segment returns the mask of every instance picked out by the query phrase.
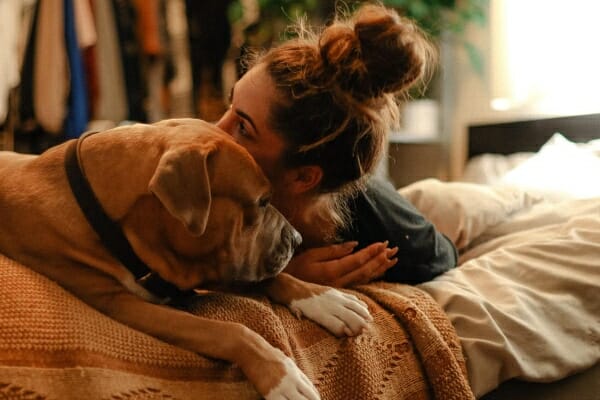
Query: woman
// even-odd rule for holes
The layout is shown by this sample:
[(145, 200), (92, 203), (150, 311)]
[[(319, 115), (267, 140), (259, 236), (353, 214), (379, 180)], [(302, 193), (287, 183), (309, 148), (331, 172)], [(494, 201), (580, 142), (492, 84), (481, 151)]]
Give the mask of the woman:
[[(309, 281), (338, 286), (360, 284), (381, 276), (387, 280), (414, 283), (427, 281), (456, 265), (455, 247), (388, 185), (368, 178), (377, 164), (387, 131), (397, 118), (394, 96), (403, 93), (423, 76), (431, 59), (430, 46), (418, 29), (395, 13), (380, 6), (362, 6), (349, 20), (339, 19), (317, 36), (307, 34), (273, 49), (260, 57), (234, 87), (230, 108), (218, 123), (254, 156), (274, 185), (273, 202), (304, 235), (305, 250), (294, 257), (285, 271)], [(473, 391), (478, 398), (509, 378), (543, 381), (555, 380), (598, 362), (598, 346), (589, 346), (589, 339), (597, 330), (598, 301), (590, 268), (596, 267), (585, 257), (598, 247), (592, 230), (585, 232), (588, 238), (579, 271), (571, 271), (572, 263), (564, 263), (565, 258), (573, 257), (574, 242), (557, 225), (555, 233), (562, 248), (553, 258), (547, 255), (547, 238), (544, 234), (511, 253), (500, 248), (481, 261), (455, 269), (435, 280), (420, 285), (442, 308), (454, 326), (461, 342)], [(552, 262), (551, 268), (534, 260), (539, 253)], [(524, 231), (512, 238), (517, 242), (526, 240), (532, 232)], [(514, 255), (534, 261), (515, 264)], [(562, 271), (559, 283), (551, 271)], [(588, 316), (581, 319), (579, 310), (584, 310)]]
[(395, 100), (425, 75), (434, 54), (432, 47), (421, 31), (412, 23), (399, 17), (396, 12), (377, 5), (364, 5), (349, 18), (339, 18), (317, 35), (300, 28), (298, 38), (284, 43), (253, 60), (251, 67), (233, 88), (230, 108), (217, 124), (250, 152), (274, 185), (272, 201), (303, 235), (305, 249), (292, 260), (286, 271), (308, 281), (337, 286), (360, 284), (382, 276), (388, 280), (415, 283), (426, 281), (456, 265), (456, 250), (450, 241), (441, 234), (388, 184), (368, 178), (380, 159), (387, 132), (398, 121), (398, 106)]

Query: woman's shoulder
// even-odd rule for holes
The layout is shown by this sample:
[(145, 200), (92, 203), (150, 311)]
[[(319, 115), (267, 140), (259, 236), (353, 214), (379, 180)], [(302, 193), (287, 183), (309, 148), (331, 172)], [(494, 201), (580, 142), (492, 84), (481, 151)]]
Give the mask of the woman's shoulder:
[(365, 228), (369, 226), (375, 228), (377, 225), (380, 229), (387, 230), (396, 230), (402, 227), (408, 226), (414, 229), (416, 227), (423, 227), (429, 224), (418, 210), (405, 198), (396, 190), (392, 183), (384, 179), (372, 177), (366, 181), (363, 189), (348, 201), (348, 209), (350, 213), (354, 228), (361, 227)]
[(401, 208), (412, 213), (418, 213), (418, 210), (404, 197), (400, 194), (390, 181), (383, 178), (375, 177), (369, 177), (365, 184), (364, 189), (358, 192), (355, 198), (358, 202), (362, 202), (366, 201), (373, 206)]

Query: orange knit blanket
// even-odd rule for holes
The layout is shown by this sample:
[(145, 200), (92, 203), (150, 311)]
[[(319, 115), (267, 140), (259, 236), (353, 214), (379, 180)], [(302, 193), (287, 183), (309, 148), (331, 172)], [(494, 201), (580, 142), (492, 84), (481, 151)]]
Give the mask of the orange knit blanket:
[[(237, 367), (226, 362), (206, 358), (164, 343), (112, 320), (78, 300), (53, 282), (21, 265), (0, 255), (0, 398), (21, 399), (99, 399), (257, 399), (258, 395)], [(294, 317), (285, 307), (271, 303), (260, 294), (243, 296), (219, 293), (200, 295), (189, 304), (188, 311), (205, 317), (240, 322), (255, 330), (292, 357), (318, 387), (323, 399), (474, 399), (466, 378), (465, 366), (459, 342), (453, 328), (441, 309), (425, 292), (411, 286), (392, 284), (372, 284), (356, 288), (353, 292), (367, 302), (375, 320), (370, 329), (357, 337), (338, 339), (312, 322)]]

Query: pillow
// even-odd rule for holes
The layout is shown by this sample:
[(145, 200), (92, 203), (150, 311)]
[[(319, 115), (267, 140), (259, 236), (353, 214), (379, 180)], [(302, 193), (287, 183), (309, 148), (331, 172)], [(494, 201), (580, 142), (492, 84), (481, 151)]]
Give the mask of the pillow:
[(502, 187), (495, 187), (463, 182), (443, 182), (436, 179), (426, 179), (399, 189), (398, 192), (414, 205), (425, 217), (433, 223), (436, 229), (448, 237), (459, 250), (464, 248), (487, 229), (503, 221), (516, 212), (527, 208), (541, 200), (518, 188)]
[(600, 157), (600, 139), (595, 139), (585, 143), (578, 143), (577, 146), (597, 156), (598, 157)]
[(524, 162), (536, 153), (530, 152), (519, 152), (507, 155), (488, 153), (479, 155), (474, 157), (468, 161), (461, 177), (459, 181), (492, 185), (500, 183), (506, 173)]
[(536, 154), (518, 166), (508, 172), (501, 180), (502, 184), (520, 187), (548, 196), (562, 196), (566, 198), (588, 198), (600, 196), (600, 158), (596, 153), (592, 142), (586, 146), (573, 143), (560, 134), (556, 133), (546, 142)]

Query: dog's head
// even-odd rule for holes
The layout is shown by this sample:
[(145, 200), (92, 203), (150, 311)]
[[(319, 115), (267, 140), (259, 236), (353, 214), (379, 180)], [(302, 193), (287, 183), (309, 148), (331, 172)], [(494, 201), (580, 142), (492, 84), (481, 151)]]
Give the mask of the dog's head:
[(164, 152), (149, 183), (149, 190), (159, 201), (163, 208), (173, 220), (166, 223), (166, 240), (180, 262), (188, 262), (189, 269), (185, 274), (192, 276), (195, 268), (204, 280), (223, 282), (234, 281), (257, 281), (276, 275), (286, 266), (296, 248), (301, 242), (301, 236), (280, 213), (270, 204), (271, 186), (261, 169), (246, 150), (214, 126), (205, 124), (200, 131), (192, 133), (189, 140), (180, 140)]

